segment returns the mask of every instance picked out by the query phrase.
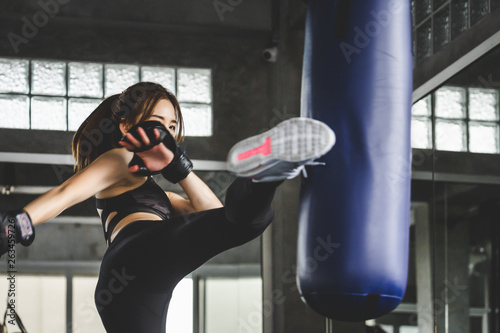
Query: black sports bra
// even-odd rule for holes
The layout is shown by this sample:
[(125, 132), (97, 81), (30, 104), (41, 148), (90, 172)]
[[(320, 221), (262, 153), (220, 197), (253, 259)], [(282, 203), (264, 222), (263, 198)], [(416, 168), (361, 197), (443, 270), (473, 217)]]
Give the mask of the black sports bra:
[[(146, 212), (155, 214), (165, 220), (173, 217), (173, 208), (168, 197), (162, 189), (154, 180), (150, 175), (145, 183), (134, 189), (113, 197), (102, 199), (96, 198), (96, 209), (102, 209), (101, 218), (105, 239), (109, 245), (111, 235), (118, 222), (131, 213), (142, 212)], [(106, 221), (112, 212), (116, 212), (116, 214), (111, 220), (106, 229)]]

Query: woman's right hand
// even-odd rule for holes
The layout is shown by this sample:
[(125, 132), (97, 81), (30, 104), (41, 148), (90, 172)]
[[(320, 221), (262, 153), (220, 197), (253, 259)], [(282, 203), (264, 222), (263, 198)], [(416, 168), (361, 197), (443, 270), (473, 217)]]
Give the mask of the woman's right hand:
[(35, 230), (29, 214), (21, 209), (16, 211), (0, 212), (0, 257), (5, 253), (13, 251), (14, 244), (20, 243), (25, 246), (31, 245), (35, 237)]

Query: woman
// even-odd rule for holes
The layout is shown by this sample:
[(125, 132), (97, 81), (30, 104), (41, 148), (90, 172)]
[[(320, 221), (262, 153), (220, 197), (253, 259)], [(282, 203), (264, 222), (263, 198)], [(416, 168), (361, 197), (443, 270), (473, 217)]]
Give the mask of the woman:
[[(34, 200), (21, 210), (1, 213), (2, 227), (0, 233), (1, 254), (7, 252), (14, 241), (29, 246), (34, 238), (34, 226), (49, 220), (68, 208), (92, 196), (96, 196), (96, 205), (101, 218), (108, 247), (104, 255), (95, 294), (96, 305), (107, 332), (135, 332), (165, 332), (165, 318), (173, 289), (180, 280), (212, 257), (232, 247), (243, 244), (260, 235), (274, 218), (271, 205), (276, 187), (285, 179), (292, 178), (299, 174), (306, 164), (330, 150), (335, 138), (328, 126), (314, 120), (298, 118), (284, 122), (267, 132), (240, 142), (231, 149), (228, 159), (229, 169), (240, 175), (227, 189), (225, 208), (212, 191), (192, 170), (192, 164), (176, 143), (182, 139), (183, 127), (182, 112), (174, 95), (156, 83), (142, 82), (130, 87), (121, 94), (112, 96), (103, 101), (78, 129), (72, 142), (76, 174), (62, 184)], [(177, 194), (163, 191), (150, 176), (160, 172), (168, 180), (179, 183), (188, 199)]]

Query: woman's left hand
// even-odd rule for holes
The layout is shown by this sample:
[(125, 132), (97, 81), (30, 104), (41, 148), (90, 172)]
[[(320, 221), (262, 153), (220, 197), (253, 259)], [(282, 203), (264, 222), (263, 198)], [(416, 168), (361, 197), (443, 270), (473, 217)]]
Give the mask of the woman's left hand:
[[(156, 128), (153, 129), (155, 137), (153, 138), (149, 138), (146, 132), (142, 127), (138, 127), (136, 132), (139, 136), (137, 137), (128, 132), (123, 137), (128, 141), (120, 140), (119, 144), (128, 150), (133, 152), (143, 160), (145, 166), (152, 172), (156, 172), (165, 168), (174, 159), (174, 153), (170, 150), (161, 142), (155, 145), (151, 145), (154, 138), (156, 142), (160, 139), (160, 131)], [(139, 171), (139, 165), (131, 165), (128, 170), (133, 173)], [(143, 149), (150, 146), (151, 148), (141, 151)]]

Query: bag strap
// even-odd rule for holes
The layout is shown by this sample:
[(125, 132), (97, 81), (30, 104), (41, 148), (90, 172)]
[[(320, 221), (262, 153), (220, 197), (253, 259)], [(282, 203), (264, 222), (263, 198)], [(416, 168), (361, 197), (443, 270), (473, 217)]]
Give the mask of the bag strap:
[(6, 328), (5, 317), (4, 315), (4, 319), (3, 323), (0, 323), (0, 333), (6, 333)]
[[(17, 312), (17, 311), (14, 310), (15, 320), (18, 327), (21, 331), (21, 333), (27, 333), (27, 331), (20, 317)], [(9, 308), (9, 303), (7, 299), (7, 306), (4, 315), (3, 324), (4, 325), (0, 324), (0, 329), (4, 329), (6, 333), (7, 333), (7, 316)]]
[(20, 330), (21, 328), (21, 333), (27, 333), (27, 331), (20, 317), (17, 312), (15, 312), (16, 322), (19, 328)]
[(3, 325), (6, 331), (7, 322), (6, 320), (9, 307), (8, 308), (9, 302), (8, 298), (7, 300), (6, 309), (4, 314), (3, 321)]

